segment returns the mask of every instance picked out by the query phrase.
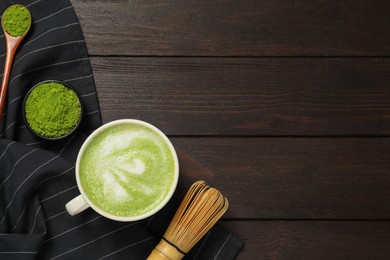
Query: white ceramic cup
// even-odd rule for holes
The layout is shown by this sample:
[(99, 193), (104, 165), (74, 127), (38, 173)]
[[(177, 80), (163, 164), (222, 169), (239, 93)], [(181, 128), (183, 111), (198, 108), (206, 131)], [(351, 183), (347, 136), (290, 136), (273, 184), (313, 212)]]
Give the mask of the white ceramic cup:
[[(177, 155), (175, 150), (172, 144), (169, 140), (164, 133), (154, 126), (146, 122), (140, 120), (132, 119), (123, 119), (119, 120), (113, 121), (102, 126), (97, 129), (86, 139), (81, 148), (78, 154), (75, 170), (77, 185), (81, 194), (76, 197), (67, 203), (65, 207), (69, 214), (73, 216), (81, 212), (90, 207), (91, 208), (101, 215), (110, 219), (120, 221), (135, 221), (143, 219), (148, 217), (154, 214), (158, 211), (165, 206), (172, 196), (176, 188), (179, 176), (179, 165)], [(87, 196), (83, 190), (80, 179), (80, 161), (82, 156), (84, 152), (87, 148), (89, 144), (94, 138), (98, 134), (106, 129), (119, 124), (124, 124), (122, 123), (129, 124), (141, 125), (148, 128), (156, 133), (164, 139), (170, 150), (172, 154), (175, 166), (174, 175), (174, 180), (172, 185), (167, 195), (162, 202), (153, 209), (146, 213), (142, 215), (125, 217), (121, 216), (116, 216), (106, 212), (98, 207), (89, 200)]]

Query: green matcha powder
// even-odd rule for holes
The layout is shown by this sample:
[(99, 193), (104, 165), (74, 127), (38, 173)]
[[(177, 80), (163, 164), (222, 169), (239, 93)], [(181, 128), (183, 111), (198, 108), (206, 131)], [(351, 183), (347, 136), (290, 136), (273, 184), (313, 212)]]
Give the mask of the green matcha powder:
[(72, 131), (77, 125), (81, 116), (81, 105), (77, 95), (73, 90), (57, 82), (50, 82), (46, 83), (42, 83), (31, 91), (26, 99), (25, 108), (25, 114), (27, 122), (31, 129), (41, 136), (51, 138), (61, 137)]
[(15, 37), (19, 37), (22, 36), (28, 31), (31, 24), (31, 16), (28, 10), (24, 6), (17, 4), (10, 6), (3, 14), (2, 18), (2, 22), (4, 30), (10, 35)]

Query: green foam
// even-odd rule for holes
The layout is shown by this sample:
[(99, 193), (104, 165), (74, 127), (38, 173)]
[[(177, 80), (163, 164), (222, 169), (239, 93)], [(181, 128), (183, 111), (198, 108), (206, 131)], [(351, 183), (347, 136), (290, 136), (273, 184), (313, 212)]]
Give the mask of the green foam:
[(136, 216), (142, 215), (156, 208), (165, 199), (174, 183), (175, 163), (174, 156), (165, 140), (159, 135), (145, 126), (125, 123), (122, 123), (106, 129), (94, 137), (80, 159), (80, 180), (83, 191), (91, 202), (102, 210), (110, 214), (123, 217)]

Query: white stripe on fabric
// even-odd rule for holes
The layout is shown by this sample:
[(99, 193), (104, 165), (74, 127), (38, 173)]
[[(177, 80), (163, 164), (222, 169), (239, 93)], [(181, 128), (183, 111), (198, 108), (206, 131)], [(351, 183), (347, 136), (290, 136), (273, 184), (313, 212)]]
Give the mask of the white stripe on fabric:
[(60, 13), (65, 10), (72, 8), (72, 6), (67, 6), (69, 7), (66, 7), (56, 12), (49, 15), (38, 20), (32, 23), (34, 24), (38, 23), (49, 18), (54, 16)]
[(16, 123), (16, 121), (12, 123), (6, 127), (5, 132)]
[(65, 252), (54, 257), (50, 259), (50, 260), (58, 258), (64, 255), (77, 250), (94, 242), (102, 238), (110, 235), (124, 229), (129, 227), (138, 223), (139, 222), (134, 222), (136, 223), (132, 223), (105, 234), (95, 239), (81, 245)]
[(218, 252), (217, 253), (214, 259), (214, 260), (217, 259), (218, 256), (228, 241), (231, 236), (231, 234), (229, 234), (225, 241)]
[(24, 208), (20, 216), (16, 222), (14, 226), (11, 231), (11, 233), (15, 230), (19, 222), (22, 218), (22, 217), (24, 214), (27, 207), (28, 201), (28, 199), (25, 204)]
[(104, 256), (96, 260), (100, 260), (106, 258), (122, 251), (126, 249), (139, 244), (145, 242), (154, 238), (155, 237), (149, 237), (149, 238), (142, 240), (132, 244), (126, 246), (118, 250)]
[(67, 230), (68, 231), (65, 231), (44, 241), (43, 242), (42, 244), (52, 240), (63, 235), (79, 228), (90, 223), (99, 219), (103, 217), (101, 216), (99, 216), (95, 218), (84, 223)]
[(197, 257), (199, 253), (203, 247), (206, 241), (210, 235), (212, 231), (213, 230), (210, 230), (207, 235), (203, 241), (196, 254), (193, 258), (193, 260), (195, 260)]
[(85, 115), (89, 115), (94, 114), (99, 112), (99, 110), (97, 110), (83, 114)]
[(0, 187), (0, 191), (6, 181), (8, 180), (13, 173), (14, 170), (18, 163), (23, 159), (29, 155), (39, 149), (37, 148), (33, 150), (24, 155), (16, 161), (10, 173), (6, 178), (1, 184)]
[(74, 40), (76, 41), (71, 41), (59, 44), (57, 44), (45, 47), (38, 49), (35, 50), (25, 54), (22, 56), (17, 60), (13, 63), (13, 67), (14, 66), (21, 60), (25, 58), (25, 57), (38, 52), (49, 49), (54, 48), (71, 44), (78, 43), (83, 43), (86, 41), (82, 40)]
[(76, 135), (75, 134), (70, 138), (69, 139), (67, 142), (60, 151), (58, 155), (61, 155), (64, 151), (68, 145), (69, 145)]
[(36, 1), (31, 3), (27, 5), (25, 5), (25, 7), (29, 7), (41, 1), (42, 0), (38, 0)]
[(27, 143), (26, 146), (37, 145), (35, 144), (45, 143), (49, 141), (36, 141), (38, 142)]
[(44, 182), (58, 177), (59, 177), (65, 174), (71, 170), (75, 168), (75, 166), (73, 166), (63, 172), (57, 175), (49, 177), (43, 180), (35, 186), (38, 187)]
[(15, 191), (13, 195), (11, 200), (7, 206), (4, 211), (4, 216), (2, 220), (1, 219), (0, 224), (3, 223), (6, 217), (7, 212), (13, 201), (18, 191), (31, 176), (38, 171), (38, 170), (51, 162), (56, 159), (60, 157), (57, 154), (57, 156), (52, 158), (48, 161), (43, 164), (37, 168), (21, 183)]
[(4, 156), (10, 146), (16, 143), (16, 141), (14, 141), (9, 144), (7, 146), (4, 151), (0, 157), (0, 159)]
[(3, 137), (10, 127), (12, 127), (16, 122), (17, 121), (14, 122), (7, 126), (3, 133), (0, 135), (0, 137)]
[(91, 73), (90, 75), (78, 77), (70, 79), (64, 80), (64, 82), (77, 81), (77, 80), (89, 78), (93, 76)]
[(150, 224), (155, 215), (153, 215), (149, 220), (146, 225), (146, 227), (149, 227)]
[(11, 100), (8, 104), (8, 107), (10, 105), (17, 100), (23, 97), (23, 95), (21, 95)]
[(26, 125), (21, 125), (23, 126), (16, 127), (16, 129), (21, 129), (26, 128)]
[(55, 63), (48, 65), (44, 66), (29, 70), (23, 73), (16, 75), (10, 82), (9, 84), (10, 86), (15, 79), (20, 77), (24, 75), (25, 74), (42, 69), (43, 69), (60, 65), (62, 65), (66, 64), (80, 61), (89, 60), (88, 56), (87, 58), (81, 58), (73, 60), (61, 62)]
[(30, 232), (30, 234), (32, 234), (34, 230), (36, 223), (38, 214), (41, 209), (41, 206), (39, 206), (35, 214), (35, 216), (32, 228)]
[(64, 190), (53, 195), (41, 200), (41, 204), (42, 203), (51, 199), (66, 192), (71, 190), (77, 187), (77, 185), (73, 186)]
[(46, 218), (46, 221), (48, 221), (61, 215), (67, 212), (66, 210), (64, 211), (63, 211), (54, 215), (50, 217)]
[(71, 26), (78, 25), (77, 21), (76, 23), (72, 23), (62, 26), (52, 28), (43, 33), (31, 40), (24, 44), (24, 46), (28, 45), (45, 35), (51, 32), (58, 30), (67, 28)]
[(81, 97), (87, 97), (92, 96), (96, 94), (96, 92), (92, 92), (92, 93), (81, 95)]

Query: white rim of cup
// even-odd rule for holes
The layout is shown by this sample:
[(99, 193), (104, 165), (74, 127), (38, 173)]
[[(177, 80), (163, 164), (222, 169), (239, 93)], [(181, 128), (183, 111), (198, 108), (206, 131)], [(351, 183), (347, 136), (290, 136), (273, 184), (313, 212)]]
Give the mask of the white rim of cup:
[[(75, 172), (77, 185), (80, 192), (83, 198), (91, 208), (101, 215), (105, 217), (113, 220), (126, 222), (133, 221), (141, 220), (153, 215), (163, 208), (166, 205), (173, 195), (176, 189), (178, 181), (179, 175), (179, 164), (177, 155), (176, 151), (174, 147), (166, 135), (159, 129), (153, 125), (144, 121), (136, 119), (120, 119), (118, 120), (112, 121), (103, 125), (98, 128), (85, 140), (78, 153)], [(126, 217), (113, 215), (106, 212), (102, 210), (95, 205), (89, 200), (84, 191), (81, 184), (79, 173), (79, 168), (81, 157), (84, 151), (93, 138), (98, 134), (107, 128), (122, 123), (128, 123), (140, 125), (145, 126), (150, 129), (154, 131), (162, 137), (166, 142), (169, 147), (173, 157), (175, 166), (174, 179), (172, 184), (171, 189), (163, 201), (155, 208), (151, 211), (142, 215)]]

